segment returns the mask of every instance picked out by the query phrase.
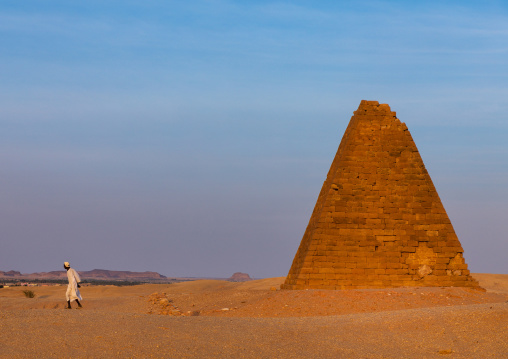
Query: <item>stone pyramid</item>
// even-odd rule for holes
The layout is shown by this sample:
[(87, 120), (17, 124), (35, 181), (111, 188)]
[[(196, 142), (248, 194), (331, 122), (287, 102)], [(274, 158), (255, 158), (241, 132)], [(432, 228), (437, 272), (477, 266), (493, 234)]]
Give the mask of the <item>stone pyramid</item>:
[(398, 287), (403, 286), (446, 286), (479, 287), (478, 282), (472, 278), (463, 257), (463, 250), (451, 223), (409, 131), (405, 124), (400, 122), (387, 104), (363, 100), (348, 125), (320, 193), (308, 225), (285, 282), (281, 287), (285, 289), (344, 289)]

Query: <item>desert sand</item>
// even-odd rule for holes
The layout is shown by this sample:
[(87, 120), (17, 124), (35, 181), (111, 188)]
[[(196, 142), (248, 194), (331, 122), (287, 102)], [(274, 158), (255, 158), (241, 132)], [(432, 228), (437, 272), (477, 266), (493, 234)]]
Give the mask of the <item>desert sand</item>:
[(203, 280), (173, 284), (148, 284), (128, 287), (100, 286), (81, 287), (84, 309), (65, 310), (65, 286), (33, 287), (35, 298), (26, 298), (20, 287), (0, 288), (0, 358), (89, 358), (104, 357), (143, 358), (419, 358), (508, 358), (508, 275), (473, 274), (486, 291), (458, 288), (425, 287), (360, 290), (309, 290), (297, 291), (277, 290), (285, 277), (265, 279), (240, 283), (212, 280)]

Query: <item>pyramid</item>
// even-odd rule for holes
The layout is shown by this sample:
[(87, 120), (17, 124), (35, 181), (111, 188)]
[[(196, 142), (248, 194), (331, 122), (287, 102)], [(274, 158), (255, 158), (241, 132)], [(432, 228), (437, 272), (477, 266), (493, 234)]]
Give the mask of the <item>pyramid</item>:
[(406, 125), (400, 122), (387, 104), (363, 100), (348, 125), (319, 195), (308, 225), (282, 289), (345, 289), (378, 288), (409, 286), (455, 286), (479, 288), (478, 282), (472, 278), (464, 259), (462, 247), (409, 131)]

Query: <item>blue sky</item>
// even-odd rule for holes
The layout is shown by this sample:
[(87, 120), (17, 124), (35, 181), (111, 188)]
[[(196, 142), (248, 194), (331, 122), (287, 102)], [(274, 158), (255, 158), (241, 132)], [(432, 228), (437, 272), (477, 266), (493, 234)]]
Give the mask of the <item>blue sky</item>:
[(228, 276), (239, 270), (258, 278), (286, 275), (307, 224), (321, 186), (350, 117), (362, 99), (388, 103), (409, 128), (465, 250), (465, 258), (473, 272), (508, 273), (507, 246), (508, 220), (508, 4), (504, 1), (321, 1), (198, 1), (1, 1), (0, 6), (0, 219), (0, 270), (38, 271), (59, 270), (63, 261), (70, 261), (77, 269), (154, 270), (168, 276)]

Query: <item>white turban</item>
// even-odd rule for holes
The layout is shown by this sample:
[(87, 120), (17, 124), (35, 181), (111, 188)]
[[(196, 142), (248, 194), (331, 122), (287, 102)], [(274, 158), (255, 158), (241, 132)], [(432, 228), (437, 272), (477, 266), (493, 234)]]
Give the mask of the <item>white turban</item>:
[(66, 267), (70, 267), (70, 266), (69, 262), (64, 262), (64, 266)]

